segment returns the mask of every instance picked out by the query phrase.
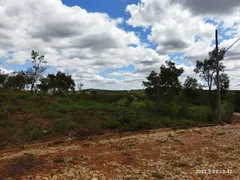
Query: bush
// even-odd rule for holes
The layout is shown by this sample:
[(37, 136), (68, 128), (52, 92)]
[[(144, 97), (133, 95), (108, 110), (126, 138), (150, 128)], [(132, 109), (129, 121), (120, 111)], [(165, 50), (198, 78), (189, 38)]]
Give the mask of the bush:
[(157, 105), (157, 114), (163, 116), (169, 116), (171, 113), (171, 108), (169, 104), (170, 103), (158, 102)]
[(231, 123), (232, 116), (234, 111), (234, 107), (233, 104), (232, 104), (228, 102), (224, 102), (221, 107), (221, 117), (222, 121), (224, 121), (228, 123)]
[(25, 135), (26, 135), (28, 140), (33, 141), (31, 140), (36, 140), (40, 139), (43, 135), (43, 130), (39, 127), (33, 127), (28, 124), (26, 126), (25, 124), (24, 131)]
[(110, 120), (106, 122), (106, 127), (109, 129), (118, 129), (120, 127), (120, 123), (118, 121), (114, 120)]
[(126, 97), (117, 101), (117, 105), (126, 106), (127, 106), (129, 102), (127, 98)]
[(137, 112), (129, 111), (123, 111), (125, 112), (121, 112), (118, 117), (118, 122), (121, 124), (119, 125), (126, 126), (129, 124), (130, 124), (130, 122), (136, 121), (137, 117)]
[(140, 110), (138, 111), (142, 110), (146, 110), (147, 108), (146, 107), (146, 103), (144, 101), (140, 101), (134, 100), (132, 103), (131, 107), (136, 110)]
[(134, 131), (139, 130), (150, 129), (154, 128), (152, 127), (152, 123), (149, 119), (145, 118), (141, 118), (143, 119), (139, 119), (135, 121), (134, 121), (129, 125), (131, 125), (131, 129)]
[(59, 120), (56, 122), (55, 131), (59, 132), (66, 131), (64, 130), (68, 129), (69, 126), (66, 120)]
[(207, 106), (191, 106), (189, 109), (189, 113), (187, 118), (191, 120), (199, 121), (204, 122), (212, 122), (216, 120), (216, 113), (213, 111)]

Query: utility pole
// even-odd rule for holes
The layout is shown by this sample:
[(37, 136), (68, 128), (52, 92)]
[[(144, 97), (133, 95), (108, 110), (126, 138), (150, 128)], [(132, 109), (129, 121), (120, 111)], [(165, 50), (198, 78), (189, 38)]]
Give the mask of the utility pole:
[(217, 78), (217, 112), (218, 120), (221, 121), (221, 103), (220, 88), (220, 84), (219, 69), (219, 57), (218, 59), (219, 55), (218, 57), (219, 52), (218, 47), (218, 32), (216, 29), (215, 33), (216, 43), (216, 62)]

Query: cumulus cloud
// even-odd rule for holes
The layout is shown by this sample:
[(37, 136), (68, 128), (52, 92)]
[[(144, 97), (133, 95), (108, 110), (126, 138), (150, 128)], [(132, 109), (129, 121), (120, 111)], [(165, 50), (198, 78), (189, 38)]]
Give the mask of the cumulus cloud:
[[(196, 60), (204, 59), (212, 48), (211, 44), (214, 37), (214, 30), (221, 27), (223, 41), (219, 47), (228, 47), (234, 40), (240, 36), (240, 21), (239, 0), (233, 0), (228, 1), (221, 0), (217, 1), (217, 6), (215, 6), (215, 0), (210, 2), (205, 0), (200, 1), (184, 0), (139, 0), (139, 4), (131, 4), (126, 7), (126, 11), (131, 15), (129, 19), (125, 20), (121, 17), (117, 18), (111, 18), (107, 13), (90, 12), (78, 6), (69, 7), (63, 4), (61, 0), (43, 0), (39, 1), (29, 0), (22, 0), (20, 4), (18, 0), (10, 0), (6, 1), (0, 0), (0, 59), (6, 61), (1, 64), (24, 64), (30, 57), (31, 49), (45, 55), (48, 65), (53, 66), (58, 70), (71, 73), (74, 79), (78, 82), (83, 82), (85, 88), (126, 89), (142, 88), (142, 82), (145, 78), (152, 70), (159, 71), (159, 67), (167, 60), (169, 60), (169, 53), (184, 53), (185, 60), (188, 60), (191, 66), (184, 66), (185, 72), (182, 77), (182, 81), (187, 75), (195, 76), (192, 70)], [(234, 76), (235, 81), (240, 80), (237, 76), (237, 68), (230, 64), (234, 62), (239, 62), (240, 52), (240, 43), (235, 46), (227, 53), (226, 58), (228, 70), (233, 73), (229, 76)], [(148, 27), (150, 32), (147, 36), (148, 46), (141, 40), (139, 35), (133, 31), (127, 31), (120, 28), (124, 20), (132, 27), (142, 27), (145, 31)], [(114, 68), (120, 68), (128, 65), (133, 64), (135, 68), (135, 72), (115, 72), (108, 75), (112, 78), (103, 77), (98, 74), (105, 69)], [(152, 43), (157, 44), (156, 49), (150, 48)], [(116, 77), (124, 77), (120, 81)], [(227, 35), (228, 38), (224, 40)]]
[[(193, 71), (196, 60), (203, 60), (208, 56), (208, 52), (212, 50), (215, 37), (215, 29), (219, 29), (220, 34), (219, 39), (223, 41), (220, 45), (220, 48), (228, 48), (236, 39), (240, 37), (240, 1), (236, 0), (225, 1), (223, 0), (217, 0), (209, 1), (205, 0), (201, 1), (183, 0), (178, 1), (174, 0), (140, 0), (138, 4), (127, 5), (126, 11), (130, 14), (130, 18), (125, 22), (134, 27), (142, 27), (143, 29), (150, 28), (150, 33), (148, 36), (148, 40), (153, 43), (157, 44), (156, 52), (162, 55), (178, 53), (184, 53), (184, 59), (192, 65), (183, 68), (188, 70), (181, 77), (182, 81), (187, 75), (197, 77)], [(240, 50), (239, 52), (240, 42), (228, 51), (225, 58), (227, 69), (231, 78), (231, 83), (236, 84), (236, 81), (240, 79), (236, 74), (237, 64), (231, 64), (235, 61), (240, 63)], [(150, 67), (145, 66), (138, 68), (137, 72), (143, 72), (148, 71)]]

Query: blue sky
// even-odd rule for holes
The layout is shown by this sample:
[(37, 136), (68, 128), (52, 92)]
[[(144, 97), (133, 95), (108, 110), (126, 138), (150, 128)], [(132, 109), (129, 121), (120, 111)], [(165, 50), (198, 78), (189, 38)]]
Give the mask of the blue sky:
[[(61, 0), (43, 0), (39, 1), (25, 0), (20, 4), (15, 3), (15, 0), (9, 0), (0, 3), (2, 16), (0, 23), (0, 59), (2, 68), (8, 71), (26, 70), (31, 64), (29, 59), (31, 50), (35, 50), (41, 54), (44, 54), (49, 66), (47, 73), (53, 73), (59, 70), (72, 74), (76, 81), (84, 83), (86, 88), (92, 88), (97, 87), (118, 89), (135, 88), (142, 88), (141, 83), (148, 74), (153, 70), (159, 71), (159, 67), (167, 60), (174, 60), (178, 66), (183, 66), (185, 71), (181, 79), (182, 81), (188, 75), (197, 77), (193, 70), (196, 61), (206, 58), (209, 51), (215, 46), (214, 31), (218, 28), (220, 47), (229, 47), (240, 35), (240, 2), (236, 0), (231, 0), (233, 5), (220, 0), (218, 4), (213, 6), (212, 1), (202, 0), (199, 5), (196, 1), (186, 0), (185, 4), (181, 1), (177, 4), (170, 0)], [(237, 43), (228, 53), (226, 59), (226, 65), (236, 85), (238, 79), (237, 68), (240, 64), (240, 43)], [(33, 7), (35, 11), (27, 11)], [(121, 22), (116, 19), (122, 18)]]

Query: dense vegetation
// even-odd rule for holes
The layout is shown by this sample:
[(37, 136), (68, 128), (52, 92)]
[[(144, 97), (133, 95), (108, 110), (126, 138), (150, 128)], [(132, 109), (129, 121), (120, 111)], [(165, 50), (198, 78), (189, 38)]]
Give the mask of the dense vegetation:
[[(210, 87), (208, 90), (203, 90), (203, 86), (194, 78), (188, 76), (182, 85), (178, 78), (185, 70), (181, 68), (177, 68), (173, 62), (167, 61), (166, 64), (161, 66), (159, 73), (152, 71), (143, 84), (147, 88), (144, 90), (120, 91), (88, 90), (81, 90), (83, 84), (78, 85), (79, 90), (75, 91), (75, 83), (71, 76), (62, 72), (45, 76), (42, 74), (46, 69), (44, 56), (32, 51), (33, 66), (26, 71), (16, 72), (0, 75), (0, 85), (1, 89), (0, 98), (0, 145), (4, 146), (8, 143), (13, 144), (20, 144), (28, 141), (41, 140), (48, 140), (55, 137), (70, 136), (84, 137), (83, 136), (102, 134), (109, 131), (131, 131), (164, 127), (183, 126), (193, 126), (201, 124), (230, 123), (233, 111), (240, 111), (240, 92), (236, 92), (228, 91), (229, 85), (229, 79), (226, 74), (222, 74), (221, 88), (222, 106), (222, 119), (220, 123), (217, 119), (216, 108), (216, 92), (211, 89), (215, 79), (214, 58), (214, 51), (209, 54), (209, 59), (205, 59), (203, 64), (197, 61), (195, 72), (200, 74)], [(221, 53), (225, 53), (222, 49)]]

